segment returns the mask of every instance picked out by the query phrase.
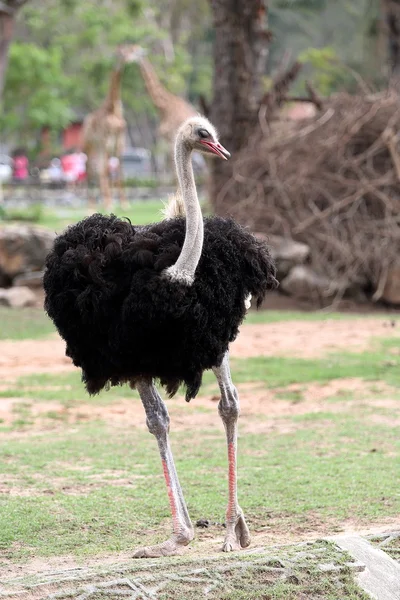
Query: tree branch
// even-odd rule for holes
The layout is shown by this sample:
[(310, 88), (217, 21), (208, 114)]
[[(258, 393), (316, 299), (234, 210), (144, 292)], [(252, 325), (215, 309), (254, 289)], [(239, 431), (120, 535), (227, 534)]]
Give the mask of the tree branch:
[(279, 107), (285, 100), (288, 90), (298, 75), (302, 67), (300, 63), (296, 61), (293, 65), (282, 73), (278, 74), (274, 80), (272, 87), (263, 97), (261, 100), (260, 107), (265, 104), (270, 112)]
[(319, 110), (319, 104), (316, 103), (314, 99), (313, 99), (308, 96), (285, 96), (282, 98), (283, 102), (298, 102), (311, 103), (315, 105)]
[(210, 105), (206, 98), (204, 94), (200, 94), (198, 99), (201, 111), (204, 115), (204, 116), (208, 117), (210, 113)]
[(312, 85), (310, 81), (306, 81), (305, 86), (307, 91), (309, 95), (309, 100), (314, 103), (318, 110), (322, 110), (323, 108), (323, 102), (322, 100)]

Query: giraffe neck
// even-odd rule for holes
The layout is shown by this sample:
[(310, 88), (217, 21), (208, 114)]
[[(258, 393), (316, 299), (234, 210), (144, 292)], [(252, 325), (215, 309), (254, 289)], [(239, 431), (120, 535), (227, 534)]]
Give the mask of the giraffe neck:
[(171, 102), (172, 94), (162, 85), (154, 69), (149, 60), (144, 57), (142, 57), (139, 63), (141, 72), (147, 91), (155, 106), (160, 110), (172, 109)]
[(122, 116), (123, 111), (122, 107), (121, 94), (121, 80), (122, 76), (123, 64), (118, 63), (114, 68), (111, 74), (110, 81), (109, 89), (104, 104), (106, 111), (117, 115)]

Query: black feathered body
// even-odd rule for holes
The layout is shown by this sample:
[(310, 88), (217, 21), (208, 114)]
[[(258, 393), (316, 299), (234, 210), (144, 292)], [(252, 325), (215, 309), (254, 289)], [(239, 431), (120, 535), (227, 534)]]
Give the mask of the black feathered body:
[(230, 342), (234, 340), (245, 314), (245, 299), (250, 293), (260, 304), (267, 290), (276, 287), (275, 268), (266, 245), (230, 219), (213, 217), (204, 219), (204, 245), (192, 286), (170, 279), (162, 272), (177, 261), (185, 236), (185, 219), (177, 218), (142, 227), (134, 226), (127, 220), (96, 214), (70, 227), (55, 240), (54, 248), (48, 257), (44, 279), (45, 307), (67, 345), (66, 353), (81, 370), (89, 394), (97, 393), (105, 386), (129, 382), (134, 385), (138, 378), (158, 379), (172, 396), (181, 383), (186, 384), (186, 399), (194, 397), (200, 387), (203, 371), (220, 364)]

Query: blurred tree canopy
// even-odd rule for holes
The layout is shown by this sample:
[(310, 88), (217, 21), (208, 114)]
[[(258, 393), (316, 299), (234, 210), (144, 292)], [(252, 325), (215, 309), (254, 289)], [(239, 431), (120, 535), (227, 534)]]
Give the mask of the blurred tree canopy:
[[(22, 143), (28, 142), (30, 137), (47, 125), (57, 130), (66, 125), (72, 116), (68, 97), (70, 90), (70, 82), (63, 72), (61, 59), (62, 53), (60, 48), (52, 47), (48, 49), (29, 43), (16, 42), (10, 48), (10, 62), (13, 68), (10, 68), (7, 78), (7, 85), (4, 91), (4, 111), (0, 116), (0, 125), (3, 132), (19, 132)], [(16, 96), (20, 100), (15, 104)]]
[[(40, 125), (48, 124), (53, 127), (62, 126), (75, 112), (81, 114), (96, 108), (106, 95), (116, 46), (125, 43), (138, 43), (149, 49), (149, 55), (165, 85), (173, 92), (187, 96), (192, 100), (210, 89), (212, 73), (210, 42), (212, 35), (208, 12), (208, 0), (199, 0), (195, 5), (189, 0), (160, 0), (156, 3), (146, 0), (45, 0), (38, 2), (31, 0), (19, 17), (7, 73), (3, 113), (0, 123), (3, 133), (32, 131)], [(145, 90), (138, 67), (133, 64), (126, 66), (123, 82), (123, 98), (127, 119), (140, 125), (139, 121), (147, 122), (154, 118), (155, 112)], [(34, 98), (26, 99), (26, 91), (31, 87)]]
[(13, 38), (15, 29), (16, 17), (20, 9), (25, 5), (28, 0), (2, 0), (0, 3), (0, 99), (2, 94), (4, 83), (5, 75), (8, 63), (9, 48)]
[(296, 58), (300, 53), (302, 62), (306, 65), (297, 85), (301, 85), (304, 78), (311, 78), (319, 91), (324, 95), (346, 87), (350, 91), (356, 88), (354, 73), (358, 74), (374, 87), (380, 87), (386, 82), (388, 74), (387, 63), (387, 43), (382, 0), (338, 0), (334, 2), (327, 0), (275, 0), (270, 3), (269, 24), (274, 36), (270, 49), (270, 69), (277, 68), (285, 53), (290, 52), (292, 58)]
[[(0, 3), (0, 26), (2, 5), (25, 6), (18, 11), (9, 60), (0, 126), (3, 135), (27, 136), (46, 124), (57, 130), (76, 114), (81, 115), (99, 106), (106, 94), (116, 46), (125, 43), (137, 43), (145, 46), (162, 82), (174, 93), (183, 95), (196, 104), (200, 95), (210, 99), (213, 68), (212, 47), (214, 36), (209, 0), (115, 0), (10, 0)], [(383, 6), (398, 3), (390, 0), (270, 0), (268, 21), (273, 37), (270, 46), (266, 80), (289, 61), (299, 56), (305, 66), (296, 86), (301, 87), (303, 78), (311, 78), (320, 93), (328, 94), (342, 88), (355, 89), (354, 71), (359, 73), (365, 80), (378, 87), (385, 83), (388, 75), (387, 39)], [(123, 100), (132, 143), (150, 146), (155, 142), (156, 114), (146, 92), (137, 65), (126, 65), (123, 81)]]

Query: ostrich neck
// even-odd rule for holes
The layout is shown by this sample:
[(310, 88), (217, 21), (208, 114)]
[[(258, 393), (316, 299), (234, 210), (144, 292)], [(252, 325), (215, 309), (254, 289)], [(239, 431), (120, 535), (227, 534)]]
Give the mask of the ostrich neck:
[(173, 278), (185, 281), (189, 284), (193, 282), (196, 269), (202, 252), (204, 232), (203, 220), (195, 183), (191, 159), (191, 149), (183, 143), (178, 140), (175, 149), (175, 161), (179, 184), (185, 208), (186, 218), (186, 230), (184, 242), (181, 252), (177, 261), (171, 269), (170, 273)]

